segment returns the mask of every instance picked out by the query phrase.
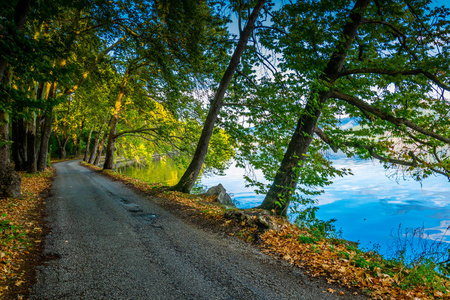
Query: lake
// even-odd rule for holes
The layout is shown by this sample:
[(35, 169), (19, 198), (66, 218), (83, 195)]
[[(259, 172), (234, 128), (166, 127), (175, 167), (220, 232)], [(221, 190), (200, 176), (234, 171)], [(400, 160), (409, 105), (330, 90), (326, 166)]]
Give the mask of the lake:
[[(370, 249), (377, 245), (381, 254), (392, 254), (394, 244), (399, 236), (403, 236), (406, 229), (422, 228), (430, 240), (436, 239), (450, 242), (450, 184), (444, 176), (431, 176), (420, 183), (408, 178), (396, 181), (392, 170), (385, 170), (381, 164), (376, 161), (366, 161), (353, 158), (348, 158), (342, 154), (332, 154), (331, 158), (336, 167), (342, 167), (351, 168), (354, 175), (336, 178), (331, 186), (325, 187), (325, 193), (319, 196), (317, 205), (319, 209), (316, 215), (322, 220), (337, 219), (335, 227), (342, 230), (342, 237), (349, 240), (359, 242), (361, 247)], [(197, 183), (209, 187), (222, 183), (239, 208), (248, 208), (258, 206), (265, 196), (255, 194), (252, 188), (246, 188), (243, 177), (245, 170), (231, 165), (224, 176), (202, 176)], [(118, 169), (119, 172), (151, 182), (163, 182), (169, 185), (175, 185), (183, 172), (171, 159), (167, 158), (143, 168), (133, 167)], [(256, 171), (255, 175), (259, 180), (263, 178), (261, 172)], [(401, 226), (401, 233), (397, 231)]]

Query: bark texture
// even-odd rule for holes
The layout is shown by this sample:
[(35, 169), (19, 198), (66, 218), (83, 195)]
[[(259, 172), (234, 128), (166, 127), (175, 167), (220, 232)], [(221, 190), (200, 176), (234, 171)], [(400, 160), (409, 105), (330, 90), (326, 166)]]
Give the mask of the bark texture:
[(44, 122), (41, 131), (41, 140), (39, 153), (37, 166), (38, 172), (44, 172), (47, 165), (48, 147), (48, 146), (51, 133), (52, 129), (51, 124), (52, 126), (52, 120), (53, 108), (47, 109), (47, 113), (44, 118)]
[(218, 115), (223, 105), (223, 99), (227, 89), (239, 64), (242, 55), (245, 49), (248, 40), (254, 28), (258, 16), (266, 1), (267, 0), (259, 0), (252, 12), (245, 27), (240, 36), (240, 38), (229, 64), (222, 78), (218, 89), (213, 100), (202, 130), (201, 136), (198, 143), (194, 156), (190, 164), (180, 180), (172, 189), (178, 191), (189, 193), (198, 177), (202, 167), (208, 151), (209, 144)]
[(10, 159), (9, 142), (9, 134), (8, 117), (6, 113), (0, 110), (0, 177), (0, 197), (7, 197), (18, 198), (22, 196), (20, 191), (21, 185), (21, 179), (17, 172), (14, 171), (11, 165)]
[(322, 111), (323, 106), (332, 95), (332, 93), (329, 88), (339, 76), (346, 58), (348, 52), (360, 26), (363, 22), (363, 15), (371, 0), (358, 0), (350, 13), (347, 23), (344, 25), (341, 36), (321, 78), (328, 86), (320, 90), (313, 90), (305, 107), (299, 118), (297, 125), (280, 166), (277, 172), (274, 180), (263, 202), (259, 207), (268, 210), (274, 210), (277, 215), (286, 215), (290, 199), (296, 188), (299, 177), (298, 167), (303, 165), (309, 147), (311, 143), (314, 132)]
[(36, 150), (35, 145), (36, 147), (36, 138), (37, 140), (36, 131), (36, 124), (34, 119), (28, 123), (27, 144), (27, 164), (26, 169), (27, 173), (33, 174), (37, 172), (37, 167)]
[(118, 123), (120, 117), (120, 113), (122, 106), (122, 101), (125, 94), (125, 88), (130, 74), (129, 70), (127, 70), (121, 83), (118, 95), (116, 101), (115, 105), (115, 109), (110, 123), (110, 129), (108, 137), (108, 141), (106, 149), (106, 155), (104, 164), (103, 169), (112, 169), (114, 164), (114, 154), (116, 149), (115, 147), (117, 123)]
[(88, 157), (90, 148), (90, 144), (92, 136), (92, 133), (94, 129), (95, 125), (91, 128), (91, 129), (89, 133), (88, 138), (86, 142), (86, 146), (84, 155), (83, 160), (83, 161), (87, 162)]
[[(48, 146), (51, 133), (52, 129), (52, 125), (53, 107), (47, 109), (41, 129), (41, 142), (40, 146), (37, 166), (38, 172), (44, 172), (47, 165)], [(56, 93), (56, 83), (52, 83), (49, 89), (47, 99), (55, 97)]]

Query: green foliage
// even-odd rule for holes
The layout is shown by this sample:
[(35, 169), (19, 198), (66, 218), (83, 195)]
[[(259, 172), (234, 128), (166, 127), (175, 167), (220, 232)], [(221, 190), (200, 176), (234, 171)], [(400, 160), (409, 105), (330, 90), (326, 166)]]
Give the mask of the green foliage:
[[(25, 232), (21, 232), (21, 227), (13, 224), (11, 224), (9, 220), (3, 220), (1, 221), (0, 222), (0, 242), (3, 243), (7, 243), (14, 239), (15, 240), (19, 240), (17, 241), (22, 242), (26, 241), (26, 240), (22, 238), (27, 234)], [(2, 214), (2, 218), (4, 218), (8, 216), (6, 214)]]
[[(376, 158), (382, 160), (387, 168), (398, 168), (418, 181), (436, 172), (448, 177), (450, 156), (448, 145), (444, 142), (363, 109), (338, 98), (331, 98), (322, 109), (318, 125), (325, 137), (315, 135), (310, 145), (305, 145), (306, 151), (298, 166), (285, 166), (279, 168), (294, 130), (307, 102), (312, 106), (317, 106), (318, 92), (335, 90), (361, 100), (384, 113), (402, 120), (408, 120), (445, 138), (449, 135), (448, 100), (443, 91), (447, 88), (449, 62), (448, 57), (449, 10), (444, 8), (430, 9), (428, 1), (418, 1), (408, 5), (395, 1), (384, 1), (370, 5), (364, 17), (367, 21), (358, 30), (358, 35), (348, 51), (341, 75), (331, 84), (321, 77), (336, 47), (354, 1), (296, 1), (284, 4), (280, 9), (271, 8), (271, 24), (258, 29), (255, 39), (261, 46), (248, 47), (242, 69), (246, 76), (235, 76), (227, 99), (228, 105), (222, 115), (226, 120), (226, 129), (240, 146), (237, 155), (238, 165), (245, 167), (251, 166), (264, 172), (265, 181), (272, 182), (277, 171), (298, 175), (298, 182), (285, 187), (289, 190), (275, 206), (286, 205), (291, 200), (307, 207), (314, 204), (314, 197), (322, 192), (321, 188), (331, 183), (333, 177), (351, 174), (351, 170), (335, 168), (326, 157), (327, 151), (339, 149), (349, 156), (358, 156), (363, 159)], [(257, 193), (267, 193), (268, 186), (247, 175), (248, 184), (256, 188)], [(422, 74), (407, 74), (409, 70), (418, 70), (435, 74), (437, 81), (430, 80), (430, 76)], [(350, 118), (359, 123), (356, 127), (348, 128), (342, 123), (342, 118)], [(443, 83), (444, 89), (438, 88), (436, 81)], [(291, 141), (295, 143), (307, 143), (303, 141)]]

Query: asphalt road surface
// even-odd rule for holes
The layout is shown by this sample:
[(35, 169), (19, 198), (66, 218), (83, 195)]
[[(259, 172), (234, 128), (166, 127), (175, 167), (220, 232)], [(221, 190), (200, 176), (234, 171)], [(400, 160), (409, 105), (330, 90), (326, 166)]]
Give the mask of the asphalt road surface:
[(48, 224), (50, 231), (45, 241), (44, 260), (37, 270), (37, 281), (32, 290), (31, 299), (315, 299), (363, 299), (359, 296), (353, 297), (348, 293), (344, 296), (322, 292), (330, 287), (324, 281), (307, 277), (302, 271), (265, 256), (250, 246), (234, 238), (202, 230), (186, 223), (152, 201), (135, 193), (119, 182), (115, 182), (80, 165), (77, 160), (55, 164), (57, 174), (52, 191), (52, 197), (47, 201)]

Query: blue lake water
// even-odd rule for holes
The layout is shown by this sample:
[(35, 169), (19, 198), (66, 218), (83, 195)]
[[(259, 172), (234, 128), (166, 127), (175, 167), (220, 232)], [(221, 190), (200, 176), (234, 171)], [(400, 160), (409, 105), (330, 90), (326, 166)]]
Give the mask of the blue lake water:
[[(393, 170), (385, 170), (381, 164), (375, 161), (365, 161), (346, 157), (342, 154), (331, 155), (335, 166), (340, 167), (351, 168), (354, 175), (336, 178), (331, 186), (326, 187), (323, 195), (318, 196), (318, 208), (317, 217), (324, 220), (337, 219), (335, 223), (336, 229), (342, 229), (342, 237), (346, 239), (359, 242), (362, 248), (372, 248), (374, 244), (379, 245), (381, 254), (388, 251), (392, 240), (392, 236), (397, 237), (397, 228), (423, 228), (429, 239), (437, 239), (450, 242), (450, 230), (446, 231), (450, 224), (450, 184), (444, 176), (431, 176), (420, 183), (409, 178), (397, 180), (398, 176), (393, 176)], [(204, 176), (199, 180), (199, 184), (210, 187), (221, 183), (236, 202), (239, 208), (248, 208), (256, 206), (262, 202), (264, 195), (256, 195), (252, 188), (245, 188), (244, 170), (231, 165), (224, 176)], [(255, 176), (260, 180), (264, 179), (261, 172), (255, 171)], [(151, 171), (152, 174), (163, 172), (163, 168), (159, 167), (157, 172)], [(140, 177), (138, 172), (134, 171), (133, 177)], [(174, 167), (165, 161), (166, 167)], [(178, 170), (176, 174), (183, 175)], [(150, 179), (155, 182), (159, 179)]]

